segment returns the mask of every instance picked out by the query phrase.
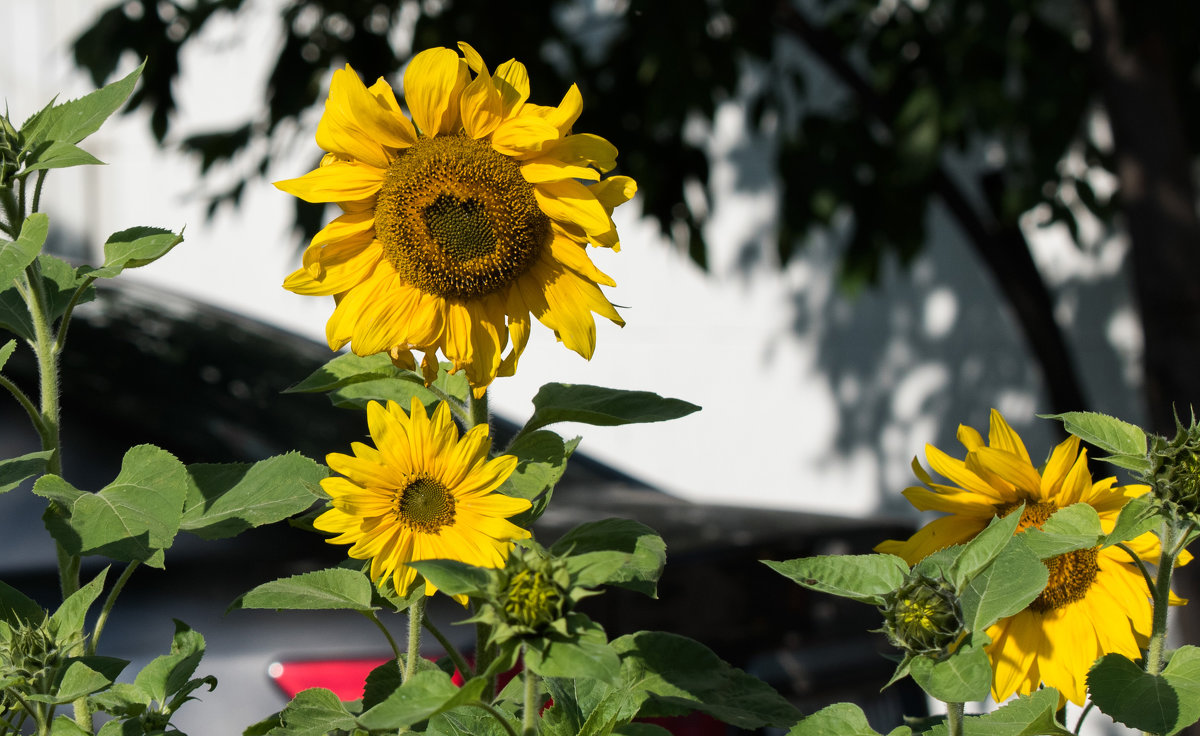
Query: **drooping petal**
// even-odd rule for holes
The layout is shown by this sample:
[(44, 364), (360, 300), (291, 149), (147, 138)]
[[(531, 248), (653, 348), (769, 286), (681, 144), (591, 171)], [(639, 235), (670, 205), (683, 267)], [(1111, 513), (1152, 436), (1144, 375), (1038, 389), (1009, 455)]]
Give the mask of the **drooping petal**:
[(343, 202), (357, 200), (375, 196), (384, 181), (385, 170), (364, 163), (338, 160), (314, 170), (298, 178), (274, 182), (278, 189), (309, 202), (320, 203)]
[(523, 64), (514, 60), (509, 60), (498, 67), (492, 80), (500, 92), (502, 100), (502, 115), (506, 119), (519, 112), (521, 107), (529, 97), (530, 91), (528, 72)]

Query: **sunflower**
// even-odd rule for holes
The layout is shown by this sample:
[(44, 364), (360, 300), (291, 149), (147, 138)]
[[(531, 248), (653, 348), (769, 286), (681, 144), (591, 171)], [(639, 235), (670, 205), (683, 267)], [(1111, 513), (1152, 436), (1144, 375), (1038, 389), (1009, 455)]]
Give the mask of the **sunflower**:
[[(338, 535), (326, 541), (332, 544), (353, 544), (347, 553), (354, 559), (371, 559), (369, 576), (381, 586), (390, 578), (397, 592), (404, 595), (415, 581), (417, 571), (406, 563), (430, 559), (450, 559), (493, 569), (504, 566), (512, 540), (529, 538), (531, 534), (506, 519), (530, 507), (530, 501), (493, 492), (513, 473), (518, 461), (511, 454), (488, 460), (490, 444), (487, 425), (475, 426), (460, 439), (446, 403), (439, 404), (430, 418), (420, 400), (413, 398), (409, 415), (395, 402), (367, 404), (369, 433), (377, 448), (361, 443), (352, 443), (353, 456), (333, 452), (325, 458), (329, 468), (345, 477), (332, 476), (321, 481), (322, 488), (331, 498), (331, 507), (313, 522), (317, 529)], [(435, 592), (437, 588), (426, 580), (426, 595)]]
[(414, 349), (423, 352), (422, 370), (428, 382), (437, 374), (439, 350), (456, 370), (464, 370), (477, 398), (497, 376), (512, 375), (528, 338), (531, 313), (568, 347), (589, 360), (595, 348), (594, 312), (621, 326), (624, 322), (598, 286), (616, 283), (593, 265), (586, 251), (587, 244), (620, 250), (611, 211), (636, 193), (636, 182), (625, 176), (600, 177), (615, 166), (617, 150), (597, 135), (570, 132), (583, 107), (579, 89), (573, 84), (557, 107), (527, 103), (530, 91), (526, 67), (512, 59), (491, 72), (471, 45), (459, 43), (463, 56), (446, 47), (425, 50), (413, 57), (404, 74), (405, 97), (413, 119), (405, 117), (390, 86), (381, 78), (368, 89), (349, 65), (333, 74), (327, 103), (315, 138), (327, 153), (317, 169), (299, 178), (277, 182), (275, 186), (306, 201), (338, 204), (343, 212), (315, 236), (303, 256), (303, 266), (288, 277), (283, 287), (298, 294), (335, 296), (336, 306), (325, 331), (331, 350), (349, 345), (358, 356), (388, 352), (398, 366), (415, 370)]
[[(1097, 657), (1114, 652), (1138, 660), (1151, 632), (1151, 596), (1143, 577), (1126, 553), (1115, 547), (1097, 547), (1071, 552), (1045, 560), (1050, 579), (1041, 594), (1024, 610), (993, 625), (986, 632), (992, 642), (985, 647), (993, 667), (992, 695), (998, 703), (1015, 693), (1031, 693), (1043, 683), (1078, 705), (1085, 701), (1087, 672)], [(969, 541), (992, 521), (1025, 505), (1017, 530), (1041, 526), (1057, 509), (1083, 502), (1097, 510), (1103, 531), (1111, 531), (1125, 503), (1149, 491), (1145, 485), (1115, 486), (1114, 476), (1093, 483), (1079, 439), (1072, 436), (1056, 447), (1040, 471), (1033, 466), (1023, 442), (997, 411), (991, 411), (988, 445), (975, 429), (960, 425), (957, 436), (968, 452), (961, 461), (928, 444), (925, 452), (932, 469), (951, 481), (949, 485), (936, 483), (914, 458), (913, 469), (925, 487), (909, 487), (903, 494), (917, 509), (947, 512), (951, 515), (935, 519), (905, 541), (889, 540), (875, 547), (877, 551), (894, 554), (913, 564), (939, 549)], [(1155, 563), (1161, 553), (1157, 536), (1148, 533), (1126, 543), (1146, 562)], [(1191, 559), (1185, 551), (1179, 556), (1180, 565)]]

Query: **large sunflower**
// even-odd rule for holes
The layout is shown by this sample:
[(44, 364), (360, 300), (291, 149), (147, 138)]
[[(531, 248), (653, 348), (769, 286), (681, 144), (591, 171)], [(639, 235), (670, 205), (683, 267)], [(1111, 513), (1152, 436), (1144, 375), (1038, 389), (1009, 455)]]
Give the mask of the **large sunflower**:
[(464, 56), (444, 47), (422, 51), (413, 58), (404, 73), (404, 93), (413, 120), (403, 114), (391, 88), (382, 78), (367, 89), (350, 66), (334, 72), (324, 114), (317, 128), (317, 143), (328, 152), (317, 170), (275, 186), (309, 202), (336, 202), (344, 212), (318, 233), (304, 254), (302, 267), (286, 279), (284, 287), (299, 294), (336, 296), (337, 305), (326, 327), (328, 344), (336, 351), (348, 343), (359, 356), (388, 351), (398, 366), (416, 368), (411, 350), (423, 351), (422, 369), (428, 381), (437, 374), (437, 350), (466, 374), (478, 397), (497, 375), (512, 375), (528, 338), (531, 312), (569, 348), (590, 359), (595, 347), (594, 312), (620, 325), (625, 324), (598, 286), (616, 283), (595, 267), (585, 251), (588, 244), (620, 249), (611, 212), (635, 194), (636, 182), (625, 176), (600, 177), (615, 166), (617, 150), (601, 136), (570, 133), (583, 105), (578, 88), (573, 84), (557, 108), (530, 104), (528, 77), (524, 65), (511, 59), (491, 74), (478, 53), (466, 43), (458, 44)]
[[(325, 458), (329, 468), (342, 475), (322, 479), (321, 486), (331, 498), (331, 508), (313, 522), (317, 529), (339, 535), (328, 540), (329, 544), (353, 544), (347, 553), (354, 559), (371, 559), (370, 577), (381, 585), (390, 577), (397, 592), (406, 593), (418, 574), (407, 562), (431, 559), (452, 559), (478, 566), (496, 568), (504, 566), (512, 540), (528, 538), (531, 534), (506, 519), (530, 507), (530, 501), (493, 492), (512, 474), (518, 460), (511, 454), (488, 460), (490, 441), (486, 424), (474, 427), (461, 438), (444, 402), (429, 417), (420, 401), (413, 398), (409, 415), (395, 402), (367, 404), (369, 432), (377, 447), (353, 442), (353, 456), (333, 452)], [(426, 594), (432, 594), (437, 588), (426, 580)]]
[[(993, 625), (986, 632), (992, 641), (986, 648), (994, 673), (992, 693), (998, 703), (1015, 693), (1030, 693), (1044, 683), (1078, 705), (1086, 699), (1086, 673), (1097, 658), (1112, 651), (1137, 660), (1150, 634), (1152, 611), (1149, 591), (1142, 576), (1126, 553), (1115, 547), (1095, 548), (1074, 551), (1045, 561), (1050, 579), (1041, 594), (1026, 609)], [(991, 411), (988, 445), (975, 429), (960, 425), (957, 437), (968, 451), (964, 460), (954, 458), (928, 444), (925, 452), (932, 469), (951, 481), (949, 485), (936, 483), (914, 458), (913, 468), (924, 487), (909, 487), (903, 494), (916, 508), (950, 513), (927, 524), (906, 541), (889, 540), (877, 546), (877, 551), (895, 554), (913, 564), (941, 548), (971, 540), (995, 517), (1004, 516), (1025, 504), (1018, 530), (1041, 526), (1057, 509), (1081, 502), (1096, 508), (1104, 531), (1111, 531), (1124, 504), (1150, 490), (1145, 485), (1115, 486), (1114, 476), (1093, 483), (1079, 439), (1073, 436), (1058, 445), (1040, 470), (1034, 467), (1023, 443), (998, 412)], [(1127, 543), (1145, 562), (1156, 563), (1160, 553), (1158, 537), (1149, 532)], [(1181, 565), (1191, 558), (1185, 551), (1179, 558)]]

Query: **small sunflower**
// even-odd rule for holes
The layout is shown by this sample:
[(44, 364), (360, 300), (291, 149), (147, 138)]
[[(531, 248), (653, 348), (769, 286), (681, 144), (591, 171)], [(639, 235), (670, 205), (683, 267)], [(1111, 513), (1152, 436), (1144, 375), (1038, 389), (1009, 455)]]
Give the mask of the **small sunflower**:
[(303, 266), (286, 279), (284, 287), (298, 294), (334, 296), (337, 303), (326, 329), (329, 346), (336, 350), (348, 344), (358, 356), (388, 352), (399, 367), (416, 369), (412, 350), (423, 351), (422, 370), (429, 382), (436, 376), (438, 351), (466, 374), (478, 398), (496, 376), (512, 375), (528, 338), (531, 313), (567, 346), (589, 360), (595, 348), (594, 312), (622, 326), (624, 322), (598, 286), (616, 283), (596, 268), (585, 251), (588, 244), (619, 250), (618, 235), (610, 213), (636, 193), (636, 182), (625, 176), (600, 177), (615, 166), (617, 150), (597, 135), (570, 133), (582, 109), (582, 97), (574, 84), (556, 108), (530, 104), (527, 69), (512, 59), (491, 72), (471, 45), (459, 43), (463, 56), (448, 48), (427, 49), (413, 57), (404, 74), (404, 92), (412, 120), (403, 114), (391, 87), (382, 78), (367, 88), (350, 66), (334, 72), (325, 111), (317, 129), (316, 142), (328, 152), (317, 169), (300, 178), (277, 182), (275, 186), (308, 202), (338, 203), (343, 212), (315, 236), (303, 257)]
[[(1099, 547), (1071, 552), (1045, 560), (1050, 579), (1041, 594), (1026, 609), (993, 625), (986, 632), (992, 641), (986, 648), (993, 667), (992, 695), (999, 703), (1015, 693), (1031, 693), (1043, 682), (1079, 706), (1085, 701), (1087, 672), (1097, 657), (1114, 652), (1138, 660), (1151, 632), (1152, 602), (1144, 579), (1125, 552), (1115, 547)], [(949, 485), (936, 483), (914, 458), (913, 468), (925, 487), (909, 487), (903, 494), (917, 509), (950, 513), (929, 523), (906, 541), (889, 540), (877, 546), (875, 550), (896, 555), (913, 564), (941, 548), (970, 541), (996, 517), (1002, 517), (1025, 504), (1017, 530), (1041, 526), (1056, 510), (1082, 501), (1097, 510), (1103, 531), (1111, 531), (1122, 508), (1128, 501), (1150, 491), (1145, 485), (1115, 486), (1115, 476), (1093, 482), (1078, 437), (1070, 437), (1056, 447), (1041, 470), (1034, 467), (1022, 441), (996, 410), (991, 411), (988, 445), (974, 428), (959, 425), (958, 438), (968, 451), (961, 461), (928, 444), (925, 452), (932, 469), (951, 481)], [(1126, 543), (1146, 562), (1155, 563), (1161, 554), (1157, 536), (1148, 533)], [(1180, 565), (1191, 559), (1185, 551), (1180, 556)]]
[[(333, 452), (325, 458), (329, 468), (345, 477), (324, 478), (320, 485), (331, 498), (331, 508), (313, 521), (316, 529), (339, 535), (326, 541), (332, 544), (353, 544), (347, 553), (353, 559), (371, 559), (370, 578), (381, 585), (390, 578), (397, 593), (406, 594), (418, 575), (408, 562), (432, 559), (450, 559), (493, 569), (504, 565), (513, 540), (529, 538), (531, 534), (506, 519), (530, 507), (530, 501), (493, 492), (513, 473), (518, 461), (511, 454), (488, 460), (490, 441), (486, 424), (474, 427), (460, 438), (447, 406), (440, 403), (430, 418), (421, 402), (414, 398), (408, 415), (394, 402), (367, 404), (369, 432), (377, 448), (363, 443), (352, 443), (353, 456)], [(431, 595), (437, 588), (426, 580), (426, 594)]]

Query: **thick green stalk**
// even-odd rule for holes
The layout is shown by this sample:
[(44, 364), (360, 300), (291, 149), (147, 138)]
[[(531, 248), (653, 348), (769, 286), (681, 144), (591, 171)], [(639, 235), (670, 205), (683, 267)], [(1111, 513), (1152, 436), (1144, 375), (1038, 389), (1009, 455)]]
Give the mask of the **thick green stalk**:
[(403, 674), (402, 682), (407, 683), (416, 672), (417, 662), (420, 658), (420, 640), (423, 620), (425, 616), (426, 598), (422, 595), (409, 607), (409, 626), (408, 631), (407, 654)]
[(1160, 533), (1161, 553), (1158, 565), (1157, 581), (1152, 591), (1153, 597), (1153, 610), (1152, 629), (1145, 664), (1146, 673), (1157, 676), (1161, 671), (1163, 666), (1164, 645), (1166, 640), (1171, 578), (1177, 553), (1178, 531), (1176, 519), (1165, 519)]
[(469, 399), (470, 422), (472, 426), (485, 425), (489, 425), (489, 419), (488, 396), (486, 390), (480, 398), (474, 398), (473, 393)]
[[(535, 736), (537, 729), (538, 705), (537, 699), (538, 685), (538, 676), (527, 667), (523, 670), (524, 688), (523, 729), (523, 736)], [(524, 660), (524, 652), (522, 652), (522, 660)]]
[(948, 736), (962, 736), (963, 732), (964, 703), (960, 702), (947, 703), (947, 718)]

